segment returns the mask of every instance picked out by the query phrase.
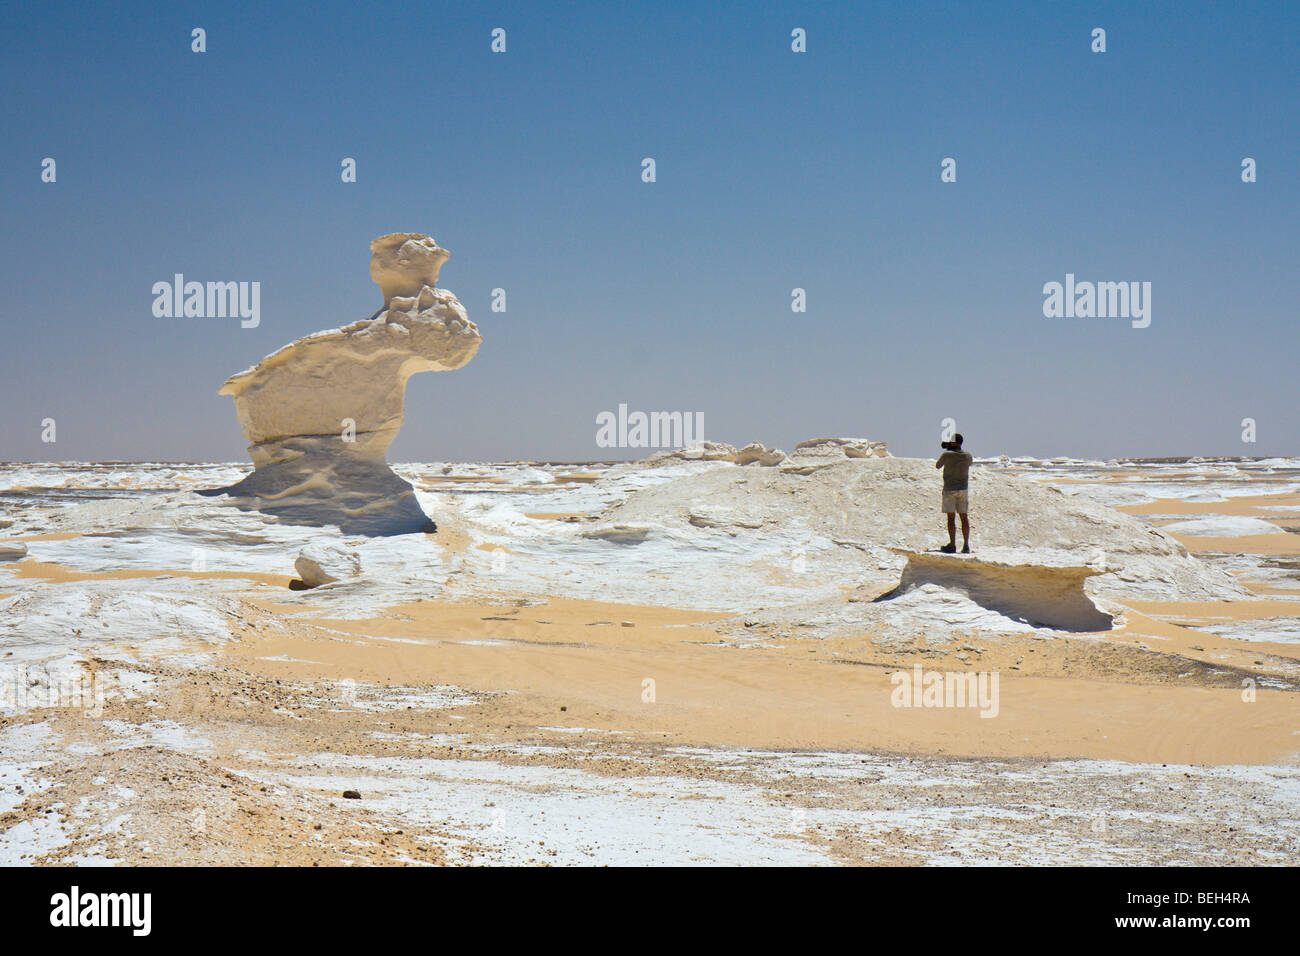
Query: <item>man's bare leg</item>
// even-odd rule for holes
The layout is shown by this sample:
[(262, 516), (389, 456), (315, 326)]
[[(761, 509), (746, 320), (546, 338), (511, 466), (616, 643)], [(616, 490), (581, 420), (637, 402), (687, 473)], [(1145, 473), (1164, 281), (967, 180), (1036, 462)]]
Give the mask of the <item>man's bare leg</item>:
[(956, 513), (951, 512), (947, 514), (947, 522), (949, 538), (949, 546), (955, 550), (956, 526)]
[[(960, 513), (963, 541), (963, 547), (968, 550), (969, 547), (970, 525), (967, 513)], [(953, 523), (950, 515), (950, 536), (953, 540), (953, 544), (955, 548), (955, 532), (953, 527)]]

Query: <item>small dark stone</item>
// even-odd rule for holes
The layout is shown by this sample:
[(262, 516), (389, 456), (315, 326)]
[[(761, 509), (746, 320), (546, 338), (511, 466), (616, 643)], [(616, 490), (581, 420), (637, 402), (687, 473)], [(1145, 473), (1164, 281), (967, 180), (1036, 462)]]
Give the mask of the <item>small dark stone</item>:
[(361, 795), (359, 791), (349, 789), (351, 790), (344, 790), (342, 796), (346, 799), (361, 799)]

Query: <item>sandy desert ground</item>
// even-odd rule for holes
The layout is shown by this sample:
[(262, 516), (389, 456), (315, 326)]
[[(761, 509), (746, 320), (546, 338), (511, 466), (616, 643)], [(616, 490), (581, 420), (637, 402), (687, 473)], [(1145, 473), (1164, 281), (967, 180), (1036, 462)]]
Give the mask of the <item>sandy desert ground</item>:
[[(4, 544), (28, 550), (0, 566), (0, 657), (6, 688), (0, 727), (0, 861), (9, 864), (1018, 864), (1298, 864), (1300, 847), (1300, 461), (1111, 461), (981, 459), (971, 485), (977, 556), (997, 518), (981, 510), (982, 487), (1024, 478), (1132, 535), (1126, 514), (1159, 535), (1180, 576), (1168, 592), (1141, 567), (1087, 585), (1116, 626), (1096, 633), (1044, 629), (930, 584), (892, 601), (878, 601), (904, 564), (854, 523), (873, 507), (851, 484), (880, 464), (849, 461), (815, 479), (836, 497), (799, 499), (808, 476), (718, 463), (588, 465), (436, 463), (399, 466), (438, 533), (367, 539), (287, 525), (193, 492), (238, 481), (247, 466), (150, 464), (0, 465)], [(974, 708), (894, 706), (894, 674), (924, 671), (997, 674), (1000, 699), (991, 720)], [(321, 536), (358, 554), (362, 575), (314, 589), (296, 589), (295, 557)], [(889, 534), (943, 540), (936, 478)], [(744, 504), (790, 488), (790, 520)], [(659, 509), (671, 489), (706, 488), (676, 518)], [(1027, 530), (997, 526), (1007, 543)]]

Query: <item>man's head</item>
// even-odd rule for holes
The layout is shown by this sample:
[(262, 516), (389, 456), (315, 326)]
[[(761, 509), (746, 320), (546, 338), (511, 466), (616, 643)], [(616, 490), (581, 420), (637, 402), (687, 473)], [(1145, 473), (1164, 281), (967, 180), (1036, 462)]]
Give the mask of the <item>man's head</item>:
[(952, 440), (944, 442), (941, 442), (941, 447), (953, 451), (961, 450), (963, 441), (963, 436), (959, 433), (953, 436)]

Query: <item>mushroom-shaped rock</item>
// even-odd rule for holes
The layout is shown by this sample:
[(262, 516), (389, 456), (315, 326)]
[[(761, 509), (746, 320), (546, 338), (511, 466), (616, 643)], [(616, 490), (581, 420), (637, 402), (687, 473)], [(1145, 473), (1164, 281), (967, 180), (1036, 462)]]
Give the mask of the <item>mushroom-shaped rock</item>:
[(207, 493), (232, 495), (245, 507), (271, 514), (289, 522), (312, 525), (336, 524), (344, 534), (386, 535), (435, 530), (415, 499), (412, 487), (385, 464), (385, 452), (403, 424), (405, 381), (417, 372), (455, 370), (475, 356), (482, 337), (454, 294), (433, 285), (448, 254), (426, 235), (399, 232), (372, 241), (371, 275), (380, 286), (385, 305), (375, 317), (300, 338), (225, 381), (218, 393), (232, 396), (256, 471), (235, 485)]

